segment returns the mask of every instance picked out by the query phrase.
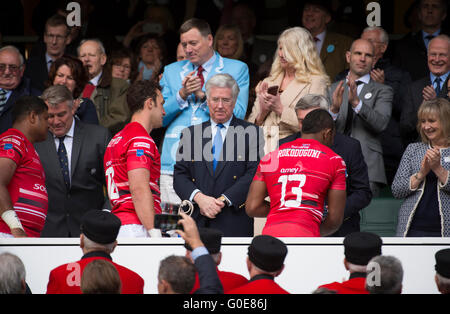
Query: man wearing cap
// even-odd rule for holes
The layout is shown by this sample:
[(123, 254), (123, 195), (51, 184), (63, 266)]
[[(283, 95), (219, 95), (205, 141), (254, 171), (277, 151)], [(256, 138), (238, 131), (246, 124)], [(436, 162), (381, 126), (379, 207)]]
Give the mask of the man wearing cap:
[[(221, 247), (221, 241), (223, 234), (222, 232), (216, 229), (208, 228), (199, 228), (200, 237), (206, 248), (217, 266), (220, 264), (222, 258)], [(235, 273), (222, 271), (216, 268), (217, 273), (222, 284), (224, 292), (225, 293), (233, 289), (241, 286), (247, 283), (249, 281), (243, 276)], [(192, 260), (192, 248), (185, 242), (186, 252), (186, 256)], [(196, 280), (193, 288), (191, 293), (194, 293), (200, 286), (198, 275), (196, 273)]]
[(84, 254), (80, 261), (66, 264), (58, 267), (51, 271), (47, 288), (47, 294), (81, 294), (81, 276), (86, 265), (92, 261), (100, 259), (105, 260), (113, 264), (119, 273), (122, 284), (122, 294), (143, 294), (144, 281), (138, 274), (127, 268), (113, 262), (110, 255), (114, 250), (117, 245), (116, 239), (121, 225), (120, 219), (113, 214), (107, 211), (91, 210), (85, 214), (82, 218), (80, 241), (80, 246)]
[(335, 291), (339, 294), (369, 294), (365, 287), (366, 281), (366, 271), (367, 265), (372, 258), (381, 254), (382, 240), (378, 235), (366, 232), (354, 232), (345, 237), (344, 242), (345, 257), (344, 262), (344, 266), (350, 273), (350, 279), (341, 283), (335, 282), (318, 287), (321, 288), (325, 288), (329, 290)]
[(287, 254), (287, 246), (281, 241), (274, 237), (266, 235), (261, 235), (254, 238), (248, 249), (247, 266), (251, 280), (246, 284), (230, 291), (226, 294), (290, 294), (274, 281), (274, 278), (280, 275), (284, 268), (284, 261)]
[(436, 270), (435, 281), (438, 289), (441, 294), (450, 294), (450, 249), (445, 249), (438, 251), (435, 255), (436, 262), (435, 269)]

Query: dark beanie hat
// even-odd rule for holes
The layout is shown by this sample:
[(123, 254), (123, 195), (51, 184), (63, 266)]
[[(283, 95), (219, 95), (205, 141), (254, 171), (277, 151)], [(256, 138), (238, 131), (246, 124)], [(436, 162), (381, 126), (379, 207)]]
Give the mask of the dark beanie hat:
[(435, 269), (437, 273), (443, 277), (450, 279), (450, 249), (444, 249), (439, 251), (435, 254), (436, 263), (435, 268)]
[(344, 240), (345, 256), (347, 261), (353, 264), (358, 265), (367, 265), (372, 258), (381, 254), (382, 243), (382, 239), (377, 235), (373, 233), (365, 232), (355, 232), (346, 236)]
[(102, 244), (107, 244), (112, 243), (116, 240), (119, 230), (121, 226), (121, 222), (119, 218), (110, 212), (106, 211), (98, 210), (91, 210), (84, 214), (81, 220), (81, 232), (89, 239), (97, 243)]
[[(223, 236), (223, 234), (220, 230), (209, 228), (198, 228), (201, 240), (207, 249), (210, 255), (211, 254), (215, 254), (220, 252), (221, 244), (221, 240)], [(192, 251), (192, 249), (186, 242), (184, 245), (187, 250)]]
[(262, 270), (270, 272), (273, 272), (281, 269), (284, 263), (285, 258), (287, 254), (287, 246), (280, 240), (274, 237), (266, 235), (261, 235), (254, 238), (251, 244), (248, 248), (248, 256), (251, 262), (256, 266)]

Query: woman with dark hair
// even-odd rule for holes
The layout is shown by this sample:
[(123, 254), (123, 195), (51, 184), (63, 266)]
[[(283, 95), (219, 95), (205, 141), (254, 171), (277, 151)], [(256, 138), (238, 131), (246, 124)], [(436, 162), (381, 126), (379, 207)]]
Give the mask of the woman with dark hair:
[(137, 71), (138, 65), (137, 60), (134, 54), (130, 49), (126, 48), (121, 48), (123, 49), (116, 50), (112, 52), (108, 59), (107, 66), (111, 68), (112, 77), (121, 79), (126, 80), (129, 84), (133, 83), (136, 79), (138, 75), (138, 69)]
[(140, 38), (136, 48), (136, 54), (139, 58), (139, 62), (138, 69), (139, 73), (136, 80), (150, 80), (155, 79), (159, 80), (159, 76), (163, 71), (165, 64), (166, 48), (164, 42), (158, 35), (154, 34), (147, 34)]
[(82, 95), (84, 88), (89, 81), (87, 72), (81, 61), (73, 57), (65, 55), (52, 63), (49, 73), (49, 78), (45, 85), (48, 87), (54, 85), (64, 85), (72, 92), (74, 100), (74, 108), (76, 108), (75, 117), (81, 121), (86, 123), (99, 124), (99, 121), (94, 103), (88, 98), (83, 98)]

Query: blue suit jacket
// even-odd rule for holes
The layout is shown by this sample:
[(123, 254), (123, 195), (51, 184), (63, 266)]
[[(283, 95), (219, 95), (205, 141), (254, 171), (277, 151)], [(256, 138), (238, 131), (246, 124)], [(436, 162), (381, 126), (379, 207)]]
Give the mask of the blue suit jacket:
[(203, 194), (216, 198), (224, 195), (231, 201), (232, 207), (225, 206), (215, 219), (210, 219), (200, 214), (199, 208), (196, 204), (192, 216), (199, 227), (209, 227), (221, 230), (226, 237), (244, 237), (253, 236), (253, 219), (248, 216), (245, 211), (245, 203), (250, 185), (256, 172), (259, 163), (260, 157), (264, 156), (264, 139), (262, 129), (252, 124), (234, 117), (231, 122), (222, 149), (222, 158), (218, 163), (215, 173), (213, 169), (213, 164), (211, 150), (212, 146), (211, 127), (212, 122), (208, 121), (200, 125), (192, 126), (184, 130), (180, 141), (174, 173), (174, 188), (179, 197), (183, 200), (188, 200), (196, 189), (200, 190)]
[[(350, 137), (336, 133), (334, 145), (330, 148), (343, 158), (347, 167), (346, 189), (347, 197), (343, 223), (339, 230), (331, 236), (340, 237), (344, 237), (350, 233), (360, 231), (360, 218), (359, 211), (369, 205), (372, 199), (372, 195), (369, 182), (367, 166), (364, 159), (359, 141)], [(301, 133), (297, 133), (289, 137), (280, 140), (280, 145), (297, 139), (301, 137)]]
[[(206, 103), (196, 103), (193, 94), (187, 98), (188, 106), (182, 109), (177, 101), (177, 95), (182, 86), (183, 79), (196, 68), (189, 60), (184, 60), (179, 62), (173, 63), (165, 67), (163, 76), (160, 82), (162, 88), (162, 92), (165, 102), (164, 107), (166, 114), (164, 118), (163, 124), (167, 129), (164, 140), (161, 157), (161, 174), (172, 174), (175, 163), (176, 151), (178, 146), (181, 133), (183, 129), (192, 125), (203, 123), (209, 119), (209, 110)], [(243, 119), (247, 110), (249, 90), (249, 74), (247, 65), (240, 61), (224, 58), (217, 53), (215, 53), (216, 58), (211, 71), (205, 79), (205, 82), (215, 74), (224, 73), (230, 74), (238, 83), (240, 90), (233, 114), (237, 117)]]

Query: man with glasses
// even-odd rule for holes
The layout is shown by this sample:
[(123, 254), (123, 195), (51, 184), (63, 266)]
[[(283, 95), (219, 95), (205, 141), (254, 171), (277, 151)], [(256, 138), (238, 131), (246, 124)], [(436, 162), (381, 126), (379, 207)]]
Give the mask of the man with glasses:
[(66, 17), (59, 15), (54, 15), (48, 19), (45, 26), (44, 38), (45, 50), (36, 55), (32, 55), (27, 61), (25, 76), (30, 78), (33, 86), (34, 87), (42, 92), (45, 88), (45, 83), (47, 80), (50, 67), (53, 62), (64, 55), (67, 46), (70, 42), (70, 38), (69, 36), (70, 30), (66, 23)]
[(22, 96), (29, 96), (31, 95), (36, 96), (40, 95), (40, 91), (32, 88), (30, 80), (27, 78), (23, 77), (24, 71), (25, 70), (24, 59), (19, 50), (13, 46), (6, 46), (0, 49), (0, 134), (12, 127), (12, 120), (11, 111), (16, 100)]

